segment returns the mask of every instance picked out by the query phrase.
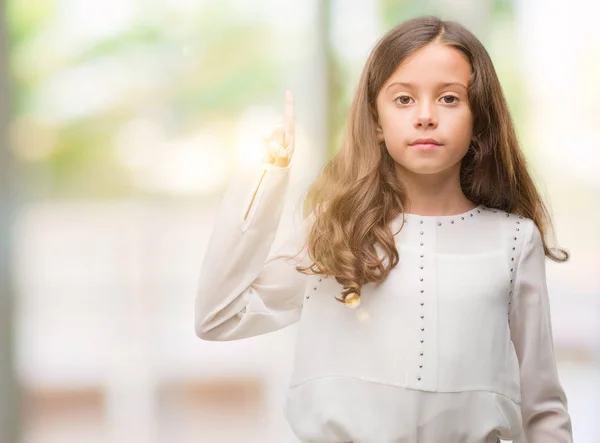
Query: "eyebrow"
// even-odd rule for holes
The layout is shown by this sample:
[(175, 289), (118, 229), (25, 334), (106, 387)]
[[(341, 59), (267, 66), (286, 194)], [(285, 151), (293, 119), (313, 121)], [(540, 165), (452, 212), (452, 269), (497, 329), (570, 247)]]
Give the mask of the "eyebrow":
[[(442, 83), (438, 83), (438, 87), (458, 86), (463, 88), (468, 91), (468, 90), (467, 86), (461, 83), (457, 82), (440, 82)], [(415, 83), (395, 82), (389, 85), (386, 89), (386, 91), (392, 87), (395, 86), (402, 86), (408, 88), (415, 88)]]

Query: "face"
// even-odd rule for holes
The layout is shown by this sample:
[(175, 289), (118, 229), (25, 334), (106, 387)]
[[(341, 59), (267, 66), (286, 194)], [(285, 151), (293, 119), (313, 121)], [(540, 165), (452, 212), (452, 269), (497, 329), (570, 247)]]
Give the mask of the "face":
[(400, 176), (404, 174), (459, 174), (461, 161), (469, 147), (472, 135), (473, 119), (468, 100), (467, 88), (471, 73), (471, 66), (466, 56), (456, 49), (439, 43), (432, 43), (418, 50), (404, 61), (384, 84), (378, 95), (376, 104), (378, 113), (378, 141), (384, 141), (388, 151), (394, 160)]

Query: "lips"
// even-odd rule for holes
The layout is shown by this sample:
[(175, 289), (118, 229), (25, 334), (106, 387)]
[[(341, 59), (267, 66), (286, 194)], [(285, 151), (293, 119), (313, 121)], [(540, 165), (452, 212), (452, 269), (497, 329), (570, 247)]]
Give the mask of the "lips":
[(435, 150), (441, 146), (441, 143), (435, 139), (431, 138), (421, 138), (413, 141), (410, 145), (411, 147), (420, 151), (431, 151)]
[(420, 144), (430, 144), (441, 145), (441, 144), (437, 139), (431, 138), (419, 138), (410, 143), (411, 145)]

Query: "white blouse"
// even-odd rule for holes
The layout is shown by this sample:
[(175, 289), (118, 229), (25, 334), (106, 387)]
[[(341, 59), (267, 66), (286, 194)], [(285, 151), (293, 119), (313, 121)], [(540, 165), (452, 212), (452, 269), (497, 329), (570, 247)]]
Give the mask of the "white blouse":
[[(300, 321), (294, 363), (285, 412), (291, 428), (302, 442), (323, 443), (492, 443), (500, 439), (524, 443), (572, 443), (571, 422), (555, 362), (545, 271), (545, 257), (539, 231), (530, 219), (482, 206), (462, 214), (450, 216), (403, 215), (406, 222), (395, 238), (401, 260), (382, 284), (367, 283), (362, 289), (361, 306), (352, 310), (333, 298), (341, 295), (342, 286), (331, 277), (305, 275), (294, 270), (297, 263), (310, 264), (305, 253), (291, 260), (303, 245), (311, 217), (277, 251), (269, 256), (283, 210), (290, 169), (265, 164), (257, 171), (232, 182), (221, 204), (202, 267), (196, 306), (196, 333), (204, 340), (235, 340), (267, 333)], [(393, 233), (401, 227), (401, 217), (392, 224)]]

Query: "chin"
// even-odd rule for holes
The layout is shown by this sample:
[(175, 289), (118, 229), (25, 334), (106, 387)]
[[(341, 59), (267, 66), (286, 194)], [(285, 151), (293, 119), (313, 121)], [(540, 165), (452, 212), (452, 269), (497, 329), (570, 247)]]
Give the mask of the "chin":
[(432, 165), (412, 165), (408, 166), (400, 166), (401, 173), (405, 171), (409, 173), (423, 175), (431, 175), (435, 174), (442, 173), (448, 169), (448, 166)]

